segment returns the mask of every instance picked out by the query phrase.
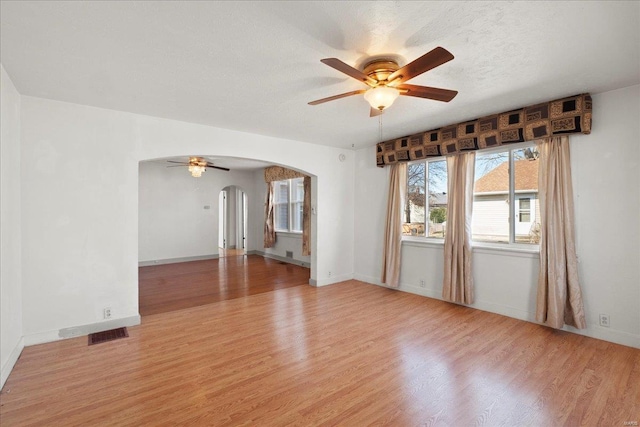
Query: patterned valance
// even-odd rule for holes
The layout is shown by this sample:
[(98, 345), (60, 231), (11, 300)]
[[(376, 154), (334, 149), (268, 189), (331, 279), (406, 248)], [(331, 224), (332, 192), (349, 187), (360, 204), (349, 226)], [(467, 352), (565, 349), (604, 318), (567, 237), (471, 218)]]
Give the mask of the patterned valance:
[(305, 177), (306, 175), (294, 170), (278, 166), (273, 166), (271, 167), (267, 167), (264, 172), (265, 182), (279, 181), (283, 180), (296, 178)]
[(496, 147), (501, 145), (529, 141), (560, 134), (579, 133), (589, 134), (591, 130), (592, 110), (592, 100), (590, 94), (583, 94), (489, 116), (417, 134), (379, 143), (376, 148), (377, 167), (401, 162), (457, 154), (462, 152)]

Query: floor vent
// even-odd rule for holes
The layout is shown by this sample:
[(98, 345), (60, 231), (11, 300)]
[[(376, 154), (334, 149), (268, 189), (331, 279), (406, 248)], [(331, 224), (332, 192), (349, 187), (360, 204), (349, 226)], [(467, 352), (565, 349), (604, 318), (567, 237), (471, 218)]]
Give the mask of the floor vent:
[(88, 339), (88, 345), (92, 345), (106, 342), (118, 339), (127, 337), (129, 336), (126, 327), (89, 334)]

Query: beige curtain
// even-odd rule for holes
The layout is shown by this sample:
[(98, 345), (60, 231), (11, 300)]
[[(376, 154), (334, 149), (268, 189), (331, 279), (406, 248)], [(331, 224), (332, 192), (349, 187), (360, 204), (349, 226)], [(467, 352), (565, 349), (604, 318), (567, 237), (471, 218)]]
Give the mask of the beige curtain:
[(539, 196), (541, 220), (540, 263), (537, 297), (536, 320), (549, 326), (560, 329), (565, 323), (580, 329), (586, 328), (585, 316), (578, 276), (574, 234), (574, 214), (569, 141), (567, 136), (544, 139), (538, 143), (539, 156)]
[(447, 157), (448, 183), (447, 223), (444, 246), (444, 262), (443, 299), (457, 303), (469, 304), (473, 303), (474, 296), (471, 261), (472, 254), (471, 241), (471, 223), (473, 200), (475, 152)]
[(276, 236), (274, 220), (274, 186), (273, 182), (267, 182), (267, 192), (265, 206), (265, 214), (264, 237), (264, 248), (270, 248), (274, 246), (276, 241)]
[(387, 212), (384, 239), (382, 273), (381, 282), (393, 287), (399, 287), (401, 257), (402, 221), (402, 213), (404, 194), (406, 190), (406, 174), (407, 168), (406, 163), (396, 163), (390, 167), (390, 171), (389, 192), (387, 204)]
[(305, 175), (303, 183), (304, 187), (303, 212), (303, 221), (302, 244), (302, 256), (309, 256), (311, 253), (310, 239), (311, 223), (311, 178)]

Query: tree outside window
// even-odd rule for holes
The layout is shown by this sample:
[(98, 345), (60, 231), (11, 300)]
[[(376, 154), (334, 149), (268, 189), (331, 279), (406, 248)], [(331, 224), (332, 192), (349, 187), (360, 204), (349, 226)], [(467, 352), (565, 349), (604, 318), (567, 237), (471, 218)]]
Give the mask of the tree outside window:
[(446, 208), (447, 200), (446, 193), (447, 173), (445, 160), (440, 159), (409, 164), (407, 170), (407, 194), (404, 206), (404, 212), (403, 235), (443, 238), (446, 227)]

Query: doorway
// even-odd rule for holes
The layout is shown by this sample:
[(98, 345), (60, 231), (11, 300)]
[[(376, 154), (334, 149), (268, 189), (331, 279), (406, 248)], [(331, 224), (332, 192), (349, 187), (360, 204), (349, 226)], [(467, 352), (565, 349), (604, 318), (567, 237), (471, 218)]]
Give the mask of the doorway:
[(247, 222), (248, 210), (247, 195), (243, 189), (233, 184), (222, 189), (219, 195), (218, 245), (220, 257), (241, 256), (246, 254), (247, 242)]

